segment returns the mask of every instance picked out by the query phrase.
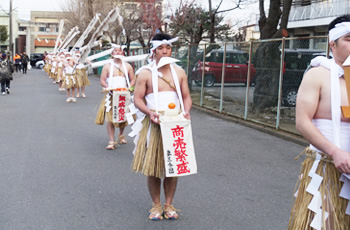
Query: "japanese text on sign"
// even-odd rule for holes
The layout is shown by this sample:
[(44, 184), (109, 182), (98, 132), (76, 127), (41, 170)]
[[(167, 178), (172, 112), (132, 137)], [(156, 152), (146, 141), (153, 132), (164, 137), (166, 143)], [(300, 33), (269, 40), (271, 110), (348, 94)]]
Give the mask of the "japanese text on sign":
[(126, 96), (124, 96), (120, 95), (119, 99), (118, 110), (118, 121), (122, 121), (126, 120), (124, 118), (125, 114), (125, 110)]
[(178, 162), (178, 164), (176, 164), (177, 168), (178, 174), (190, 173), (190, 169), (188, 166), (189, 162), (188, 164), (186, 157), (188, 156), (186, 153), (186, 145), (187, 145), (184, 141), (184, 132), (183, 134), (184, 127), (179, 127), (181, 126), (177, 125), (176, 128), (170, 129), (172, 130), (173, 138), (174, 138), (173, 147), (175, 147), (175, 151), (174, 151), (176, 158), (176, 162)]

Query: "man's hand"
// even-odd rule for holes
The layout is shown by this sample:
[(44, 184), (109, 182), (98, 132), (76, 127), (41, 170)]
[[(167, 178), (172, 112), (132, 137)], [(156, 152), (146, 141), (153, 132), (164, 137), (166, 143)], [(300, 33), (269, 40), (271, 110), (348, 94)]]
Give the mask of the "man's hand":
[(335, 166), (341, 173), (350, 174), (350, 153), (347, 152), (340, 149), (339, 150), (335, 152), (332, 156), (333, 160)]
[(188, 119), (189, 121), (191, 118), (190, 113), (189, 112), (185, 112), (184, 114), (184, 118)]
[(153, 123), (158, 124), (159, 124), (159, 115), (152, 111), (150, 113), (150, 118)]

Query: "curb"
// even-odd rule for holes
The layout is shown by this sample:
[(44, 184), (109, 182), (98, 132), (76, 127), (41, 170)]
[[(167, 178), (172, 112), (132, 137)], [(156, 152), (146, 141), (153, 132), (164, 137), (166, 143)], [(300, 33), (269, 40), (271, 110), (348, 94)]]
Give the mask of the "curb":
[(191, 108), (205, 113), (218, 118), (237, 123), (238, 124), (245, 126), (249, 128), (254, 129), (267, 134), (286, 140), (297, 144), (305, 147), (309, 145), (309, 144), (302, 136), (292, 133), (286, 131), (278, 130), (272, 128), (268, 126), (251, 121), (245, 120), (241, 118), (230, 115), (224, 114), (222, 114), (212, 109), (201, 107), (197, 105), (193, 104)]

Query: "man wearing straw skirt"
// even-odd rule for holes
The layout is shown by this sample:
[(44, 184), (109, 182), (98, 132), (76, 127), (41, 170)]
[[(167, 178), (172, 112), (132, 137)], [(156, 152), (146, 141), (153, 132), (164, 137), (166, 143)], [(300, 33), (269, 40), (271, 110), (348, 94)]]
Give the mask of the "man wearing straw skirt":
[(66, 90), (62, 87), (63, 81), (63, 65), (65, 60), (65, 56), (63, 51), (61, 51), (58, 56), (57, 65), (57, 81), (59, 85), (59, 91), (62, 92), (60, 91), (64, 91)]
[(80, 96), (80, 91), (83, 98), (86, 98), (85, 89), (85, 87), (90, 85), (90, 80), (89, 82), (87, 71), (87, 67), (81, 63), (80, 64), (80, 60), (81, 54), (79, 49), (78, 48), (75, 52), (76, 63), (77, 63), (76, 69), (77, 87), (76, 92), (76, 97), (79, 98)]
[(109, 91), (107, 91), (101, 103), (95, 122), (99, 125), (103, 125), (106, 117), (107, 119), (107, 130), (109, 138), (109, 142), (105, 149), (110, 150), (114, 150), (117, 145), (117, 141), (115, 141), (115, 127), (119, 127), (119, 132), (118, 137), (120, 144), (128, 144), (124, 136), (124, 130), (128, 122), (113, 123), (113, 110), (110, 108), (113, 103), (113, 90), (120, 88), (132, 88), (135, 84), (134, 70), (130, 64), (123, 61), (122, 59), (124, 55), (124, 46), (117, 45), (113, 44), (114, 49), (111, 54), (113, 58), (110, 63), (107, 64), (103, 67), (100, 79), (101, 86), (105, 89), (112, 89)]
[(69, 52), (68, 51), (65, 55), (65, 60), (63, 66), (64, 66), (63, 71), (63, 79), (62, 88), (66, 89), (67, 97), (66, 101), (67, 103), (74, 102), (75, 104), (76, 100), (75, 93), (76, 83), (77, 85), (76, 80), (74, 67), (75, 63)]
[[(173, 64), (167, 64), (163, 66), (158, 66), (162, 57), (170, 57), (172, 52), (172, 44), (178, 38), (172, 38), (166, 34), (156, 34), (151, 41), (152, 46), (151, 53), (154, 61), (149, 65), (142, 68), (138, 75), (135, 87), (134, 102), (136, 106), (144, 115), (139, 118), (132, 127), (133, 132), (137, 133), (135, 140), (136, 144), (132, 166), (133, 172), (142, 172), (147, 178), (148, 189), (153, 203), (152, 207), (149, 211), (149, 220), (162, 220), (163, 216), (167, 219), (178, 219), (177, 211), (172, 205), (177, 183), (177, 177), (165, 177), (165, 171), (162, 138), (159, 123), (159, 114), (156, 112), (159, 108), (159, 113), (164, 112), (170, 103), (174, 103), (179, 111), (181, 103), (184, 105), (184, 117), (190, 120), (190, 113), (192, 102), (189, 91), (186, 73), (181, 67)], [(164, 187), (165, 201), (163, 208), (160, 199), (161, 179), (164, 178), (163, 183)], [(178, 79), (179, 85), (179, 91), (182, 95), (183, 103), (180, 102), (180, 98), (174, 85), (174, 79)]]
[(329, 25), (329, 43), (334, 59), (328, 59), (324, 57), (317, 57), (311, 61), (312, 68), (305, 74), (298, 92), (296, 110), (296, 127), (310, 144), (303, 152), (306, 156), (302, 166), (295, 192), (295, 201), (291, 211), (288, 230), (309, 229), (321, 229), (344, 230), (350, 228), (350, 178), (350, 119), (343, 116), (341, 112), (341, 106), (349, 106), (344, 76), (343, 64), (350, 54), (350, 15), (344, 15), (333, 20)]

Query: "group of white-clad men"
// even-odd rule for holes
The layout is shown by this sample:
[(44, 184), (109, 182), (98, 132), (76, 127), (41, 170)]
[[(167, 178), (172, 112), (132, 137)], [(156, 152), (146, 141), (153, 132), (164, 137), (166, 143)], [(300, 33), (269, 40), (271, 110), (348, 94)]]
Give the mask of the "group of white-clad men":
[(87, 68), (84, 64), (80, 63), (80, 58), (81, 54), (78, 48), (74, 52), (69, 52), (66, 50), (60, 50), (59, 52), (55, 53), (52, 52), (45, 56), (45, 62), (44, 71), (53, 79), (53, 83), (59, 85), (59, 91), (62, 92), (66, 91), (67, 95), (66, 103), (75, 102), (80, 96), (84, 98), (86, 97), (85, 91), (85, 87), (90, 85), (90, 82), (88, 78)]
[[(159, 65), (160, 60), (165, 57), (170, 58), (172, 53), (172, 43), (177, 40), (166, 34), (156, 34), (151, 41), (152, 46), (149, 63), (138, 71), (136, 77), (132, 66), (125, 59), (123, 46), (113, 44), (110, 53), (112, 58), (105, 63), (100, 78), (100, 83), (106, 93), (103, 99), (96, 118), (96, 124), (103, 124), (106, 119), (108, 135), (110, 139), (106, 149), (111, 150), (116, 149), (117, 143), (114, 137), (115, 127), (119, 127), (118, 143), (123, 144), (127, 143), (123, 133), (124, 129), (128, 122), (115, 124), (112, 119), (111, 112), (112, 92), (119, 88), (127, 89), (134, 92), (134, 103), (143, 116), (139, 118), (139, 128), (135, 142), (134, 158), (131, 171), (140, 172), (146, 176), (149, 192), (153, 203), (148, 215), (149, 220), (176, 219), (180, 216), (172, 205), (177, 183), (177, 177), (165, 177), (165, 170), (162, 146), (159, 123), (159, 112), (164, 111), (169, 103), (174, 103), (177, 110), (183, 114), (184, 118), (189, 119), (192, 102), (189, 91), (186, 73), (182, 68), (174, 64), (173, 60)], [(81, 55), (79, 49), (73, 52), (61, 51), (57, 53), (51, 53), (46, 56), (44, 70), (54, 82), (59, 84), (59, 91), (67, 91), (67, 96), (66, 102), (76, 102), (78, 96), (86, 97), (84, 87), (90, 85), (87, 72), (87, 63), (78, 63)], [(163, 207), (160, 201), (161, 178), (163, 179), (165, 194), (165, 202)], [(152, 162), (141, 160), (143, 155), (156, 156)], [(156, 87), (151, 86), (159, 81)], [(88, 59), (88, 64), (92, 64)]]

